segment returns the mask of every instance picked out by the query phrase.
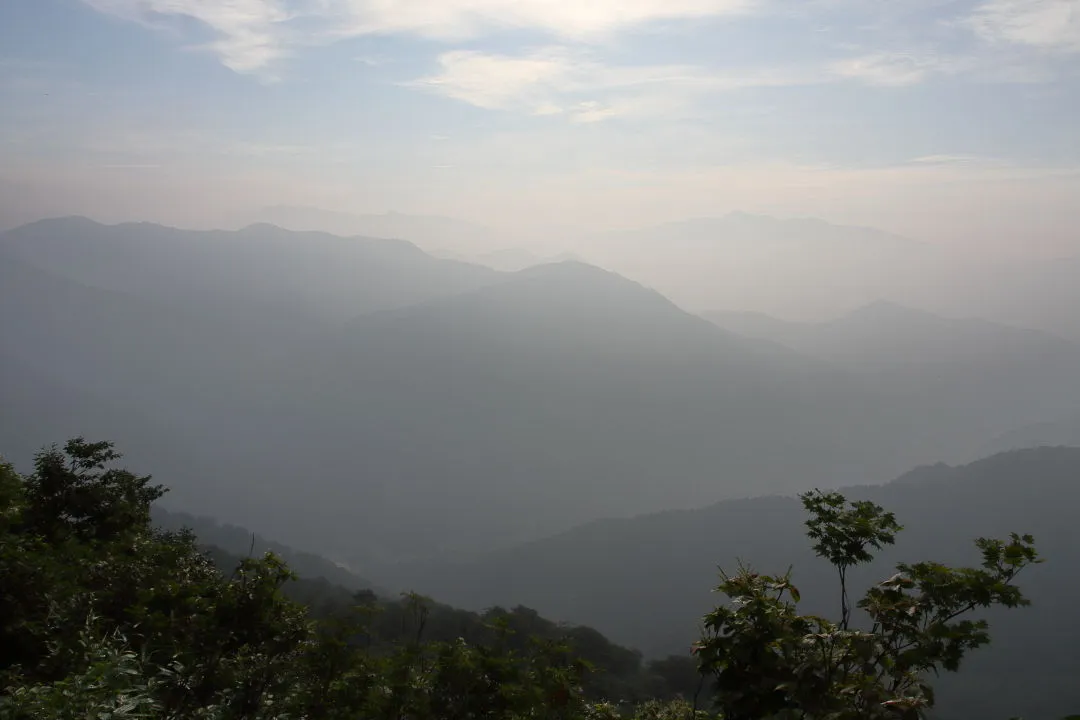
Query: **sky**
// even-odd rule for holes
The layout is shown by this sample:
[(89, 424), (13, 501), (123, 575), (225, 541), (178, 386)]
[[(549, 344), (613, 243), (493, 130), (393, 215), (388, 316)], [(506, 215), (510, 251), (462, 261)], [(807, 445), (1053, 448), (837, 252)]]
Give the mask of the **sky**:
[(862, 224), (961, 247), (1080, 255), (1080, 0), (0, 0), (0, 225), (47, 215), (80, 213), (105, 221), (144, 219), (191, 227), (217, 226), (262, 206), (288, 204), (362, 213), (391, 211), (449, 215), (522, 235), (548, 228), (611, 229), (743, 211)]

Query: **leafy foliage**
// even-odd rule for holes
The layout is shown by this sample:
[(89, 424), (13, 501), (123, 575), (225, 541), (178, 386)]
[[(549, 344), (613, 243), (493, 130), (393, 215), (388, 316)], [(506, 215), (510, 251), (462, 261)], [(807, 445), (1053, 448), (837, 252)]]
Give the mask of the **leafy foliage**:
[[(870, 588), (857, 605), (859, 622), (850, 622), (844, 591), (841, 623), (798, 613), (799, 593), (788, 574), (768, 577), (742, 565), (734, 575), (723, 574), (720, 589), (735, 601), (705, 616), (705, 634), (691, 658), (672, 657), (642, 665), (641, 654), (613, 645), (592, 629), (560, 627), (526, 608), (494, 608), (480, 615), (441, 606), (415, 594), (392, 602), (320, 581), (299, 581), (275, 554), (243, 559), (201, 551), (191, 531), (159, 531), (150, 522), (150, 504), (164, 492), (147, 478), (111, 466), (119, 457), (110, 444), (75, 440), (39, 453), (31, 475), (0, 465), (0, 720), (107, 718), (459, 720), (681, 720), (922, 718), (935, 701), (929, 677), (940, 670), (957, 671), (967, 652), (990, 642), (988, 623), (972, 613), (988, 607), (1021, 607), (1028, 603), (1014, 580), (1026, 567), (1041, 561), (1030, 536), (977, 540), (984, 561), (978, 568), (952, 568), (932, 561), (898, 565), (896, 575)], [(890, 513), (871, 503), (850, 503), (836, 494), (811, 493), (804, 497), (813, 548), (841, 571), (870, 559), (876, 549), (892, 542), (900, 527)], [(711, 677), (713, 708), (699, 707), (704, 679)]]
[(79, 438), (39, 453), (32, 473), (25, 477), (0, 464), (0, 656), (0, 718), (267, 718), (583, 718), (592, 711), (589, 697), (627, 695), (631, 678), (643, 679), (640, 654), (615, 646), (589, 628), (562, 628), (525, 608), (493, 609), (481, 615), (457, 611), (412, 594), (396, 602), (318, 582), (300, 582), (274, 554), (238, 560), (224, 553), (203, 553), (190, 531), (159, 532), (150, 523), (150, 506), (164, 491), (146, 478), (111, 466), (120, 457), (108, 443), (89, 443)]
[(989, 642), (988, 621), (970, 616), (974, 611), (995, 606), (1013, 608), (1029, 604), (1014, 581), (1023, 569), (1040, 561), (1031, 536), (1014, 534), (1007, 540), (977, 539), (984, 560), (980, 568), (951, 568), (933, 561), (898, 565), (896, 574), (868, 590), (858, 605), (866, 620), (866, 629), (851, 629), (845, 576), (848, 567), (873, 560), (873, 551), (892, 543), (901, 528), (891, 513), (870, 502), (847, 502), (840, 494), (815, 492), (801, 496), (810, 517), (806, 526), (815, 551), (838, 569), (841, 585), (841, 622), (797, 613), (800, 594), (791, 581), (791, 573), (779, 576), (762, 575), (743, 565), (734, 575), (723, 574), (718, 590), (733, 599), (732, 604), (717, 608), (705, 617), (705, 635), (695, 649), (702, 669), (714, 678), (716, 704), (728, 720), (771, 718), (826, 718), (837, 720), (922, 718), (934, 704), (934, 693), (928, 678), (942, 670), (957, 672), (966, 653)]

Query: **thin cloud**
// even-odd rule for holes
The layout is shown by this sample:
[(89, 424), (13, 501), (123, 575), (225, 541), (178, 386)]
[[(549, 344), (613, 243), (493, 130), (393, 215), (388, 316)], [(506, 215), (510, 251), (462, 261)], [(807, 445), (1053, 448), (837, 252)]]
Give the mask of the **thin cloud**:
[(437, 60), (439, 68), (435, 74), (410, 81), (407, 85), (486, 109), (537, 115), (565, 115), (575, 122), (592, 123), (617, 117), (666, 115), (688, 109), (699, 98), (708, 93), (752, 87), (782, 87), (828, 81), (824, 73), (795, 69), (769, 69), (736, 73), (725, 73), (694, 65), (606, 65), (589, 54), (556, 45), (515, 56), (460, 50), (443, 53)]
[(239, 73), (266, 74), (266, 68), (291, 54), (295, 48), (369, 35), (408, 35), (445, 40), (471, 39), (502, 30), (522, 29), (539, 31), (558, 38), (588, 41), (606, 38), (615, 33), (657, 21), (690, 20), (738, 14), (752, 9), (756, 0), (600, 0), (394, 0), (254, 0), (82, 0), (96, 10), (155, 27), (170, 19), (189, 18), (201, 22), (218, 36), (204, 48), (217, 54), (223, 64)]
[(948, 154), (933, 154), (914, 158), (909, 161), (910, 164), (921, 165), (986, 166), (1005, 166), (1006, 164), (1003, 160), (996, 158), (974, 155)]
[(96, 10), (155, 27), (172, 18), (189, 18), (199, 21), (215, 32), (217, 39), (202, 47), (216, 54), (225, 66), (239, 73), (253, 73), (288, 55), (293, 38), (287, 23), (296, 16), (288, 11), (276, 0), (82, 0)]
[(341, 19), (348, 21), (341, 31), (346, 34), (409, 34), (438, 39), (469, 39), (503, 29), (529, 29), (542, 31), (556, 37), (582, 39), (603, 37), (622, 30), (657, 21), (716, 17), (746, 12), (756, 4), (755, 0), (585, 0), (573, 2), (565, 0), (399, 0), (395, 2), (384, 0), (332, 0), (321, 4), (333, 8)]
[(1044, 50), (1068, 53), (1080, 53), (1080, 0), (992, 0), (978, 7), (969, 20), (971, 27), (983, 38), (992, 42), (1017, 44)]
[(381, 67), (391, 62), (388, 58), (381, 56), (358, 56), (353, 59), (359, 63), (369, 67)]
[(655, 65), (608, 65), (594, 56), (565, 46), (555, 46), (515, 55), (458, 50), (444, 53), (437, 58), (438, 72), (404, 84), (486, 109), (537, 115), (562, 115), (577, 123), (594, 123), (618, 117), (668, 116), (690, 110), (699, 100), (713, 94), (751, 88), (775, 88), (855, 82), (882, 87), (904, 87), (923, 83), (935, 76), (954, 76), (974, 73), (980, 66), (975, 58), (927, 54), (877, 53), (813, 65), (748, 69), (736, 72), (689, 64)]
[(838, 76), (859, 81), (871, 85), (894, 87), (910, 86), (922, 83), (934, 74), (955, 74), (971, 67), (971, 61), (957, 58), (944, 58), (933, 55), (923, 56), (899, 53), (876, 53), (833, 62), (829, 66), (829, 70)]

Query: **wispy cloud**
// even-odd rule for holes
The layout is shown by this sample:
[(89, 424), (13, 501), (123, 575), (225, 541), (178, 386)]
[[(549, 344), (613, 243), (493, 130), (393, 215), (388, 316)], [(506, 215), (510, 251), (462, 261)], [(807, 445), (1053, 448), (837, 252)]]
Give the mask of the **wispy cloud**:
[(169, 19), (188, 18), (201, 22), (218, 36), (204, 48), (217, 54), (224, 65), (237, 72), (248, 73), (261, 70), (271, 63), (288, 55), (296, 35), (289, 29), (289, 21), (296, 18), (296, 13), (287, 10), (278, 0), (82, 0), (97, 10), (149, 25), (158, 26)]
[(441, 39), (461, 39), (474, 38), (492, 31), (510, 28), (540, 30), (560, 38), (582, 38), (599, 37), (654, 21), (714, 17), (745, 12), (756, 4), (756, 0), (560, 0), (324, 0), (320, 4), (350, 22), (341, 31), (350, 34), (377, 34), (406, 33)]
[(1023, 45), (1045, 50), (1069, 53), (1080, 53), (1080, 0), (992, 0), (978, 7), (969, 20), (970, 24), (979, 35), (990, 41)]
[(564, 115), (576, 122), (590, 123), (622, 116), (649, 116), (687, 110), (698, 97), (709, 93), (752, 87), (778, 87), (826, 81), (824, 74), (800, 69), (767, 69), (734, 73), (717, 71), (694, 65), (609, 65), (584, 52), (563, 46), (553, 46), (514, 56), (471, 51), (451, 51), (438, 56), (438, 72), (406, 84), (487, 109), (510, 111), (536, 115)]
[(909, 161), (910, 164), (928, 166), (989, 166), (1003, 167), (1008, 165), (1002, 159), (976, 155), (944, 154), (933, 154), (914, 158)]
[(935, 74), (954, 74), (972, 68), (972, 63), (969, 59), (942, 57), (934, 55), (918, 55), (899, 53), (876, 53), (837, 61), (829, 64), (829, 70), (837, 76), (857, 80), (871, 85), (899, 87), (918, 84)]
[(575, 0), (260, 0), (82, 0), (99, 11), (155, 26), (170, 19), (189, 18), (201, 22), (218, 36), (204, 48), (215, 52), (226, 66), (240, 73), (264, 72), (268, 66), (290, 54), (297, 47), (322, 44), (352, 37), (401, 34), (446, 40), (472, 39), (498, 30), (523, 29), (539, 31), (558, 38), (580, 40), (599, 39), (649, 22), (681, 19), (688, 20), (736, 14), (749, 10), (759, 0)]
[(355, 61), (369, 67), (381, 67), (391, 62), (388, 58), (381, 56), (364, 55), (355, 57)]
[(669, 115), (692, 110), (697, 101), (710, 95), (748, 88), (778, 88), (852, 82), (885, 87), (899, 87), (920, 84), (936, 76), (953, 76), (976, 72), (980, 65), (974, 58), (928, 54), (877, 53), (800, 66), (748, 68), (735, 71), (690, 64), (654, 65), (611, 65), (586, 52), (565, 46), (554, 46), (514, 55), (459, 50), (444, 53), (437, 58), (438, 72), (405, 84), (483, 108), (537, 115), (563, 115), (576, 122), (596, 122), (617, 117)]

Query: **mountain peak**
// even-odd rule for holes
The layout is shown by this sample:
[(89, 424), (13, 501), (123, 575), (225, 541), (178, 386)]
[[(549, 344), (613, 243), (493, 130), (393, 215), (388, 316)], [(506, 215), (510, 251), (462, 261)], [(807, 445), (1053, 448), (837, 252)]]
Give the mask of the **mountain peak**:
[(42, 230), (61, 230), (74, 232), (105, 227), (103, 224), (84, 216), (76, 215), (43, 218), (9, 230), (4, 233), (11, 235)]

